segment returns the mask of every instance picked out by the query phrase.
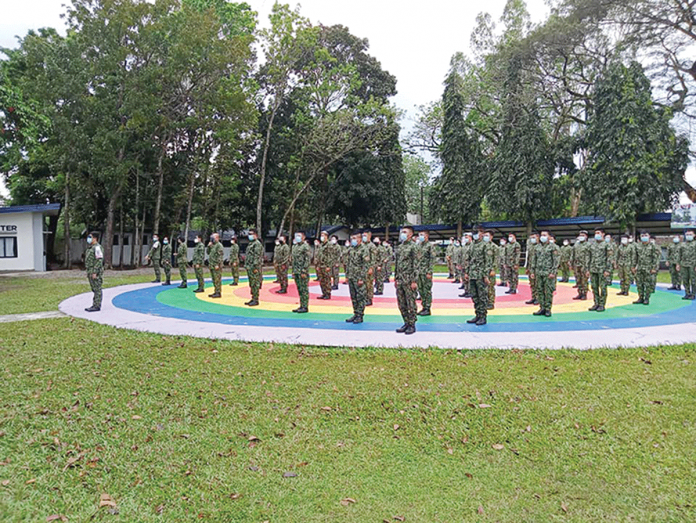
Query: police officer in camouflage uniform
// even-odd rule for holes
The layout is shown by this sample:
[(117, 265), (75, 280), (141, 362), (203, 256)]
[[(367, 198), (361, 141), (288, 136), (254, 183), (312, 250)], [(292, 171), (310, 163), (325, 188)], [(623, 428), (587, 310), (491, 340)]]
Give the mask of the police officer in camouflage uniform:
[(521, 246), (519, 242), (517, 242), (516, 235), (511, 232), (508, 236), (508, 240), (505, 251), (506, 264), (508, 275), (509, 289), (504, 293), (509, 294), (517, 294), (517, 291), (519, 279), (519, 268), (521, 252)]
[(340, 267), (342, 256), (342, 250), (338, 242), (338, 238), (336, 235), (332, 235), (329, 242), (329, 250), (330, 256), (333, 261), (332, 271), (331, 269), (332, 284), (331, 289), (334, 290), (338, 290), (338, 288), (340, 277)]
[(468, 273), (465, 277), (469, 279), (470, 289), (476, 313), (475, 317), (466, 322), (480, 326), (487, 324), (488, 298), (488, 287), (490, 283), (491, 272), (495, 273), (494, 268), (495, 259), (491, 256), (491, 251), (483, 241), (485, 230), (480, 226), (473, 234), (473, 238), (474, 242), (469, 249), (469, 262)]
[[(334, 261), (330, 249), (330, 244), (328, 238), (328, 233), (324, 231), (320, 236), (320, 241), (316, 248), (315, 255), (317, 276), (319, 277), (322, 294), (316, 299), (330, 300), (331, 296), (332, 286), (331, 281), (333, 270)], [(293, 251), (296, 249), (294, 245)]]
[(634, 265), (633, 260), (634, 252), (633, 248), (629, 243), (627, 234), (621, 237), (621, 243), (617, 246), (615, 259), (620, 285), (620, 290), (616, 295), (628, 296), (631, 283), (631, 270)]
[(172, 265), (171, 261), (172, 257), (172, 248), (167, 237), (164, 237), (163, 241), (162, 252), (162, 256), (161, 265), (164, 270), (165, 274), (165, 281), (161, 284), (165, 286), (171, 285), (171, 273)]
[(531, 277), (532, 268), (535, 264), (535, 260), (536, 250), (539, 245), (539, 233), (533, 232), (530, 236), (527, 242), (527, 260), (526, 271), (531, 292), (531, 297), (529, 301), (524, 302), (529, 305), (539, 305), (538, 295), (538, 291), (535, 279)]
[(185, 240), (183, 236), (179, 236), (177, 240), (178, 244), (177, 252), (175, 254), (177, 262), (177, 267), (179, 268), (181, 283), (177, 288), (187, 288), (187, 266), (188, 262), (187, 247)]
[(573, 248), (573, 263), (578, 291), (578, 295), (572, 299), (576, 300), (587, 300), (589, 269), (589, 246), (587, 241), (588, 237), (588, 232), (583, 230), (579, 234), (576, 242)]
[(205, 258), (205, 247), (201, 236), (197, 235), (194, 240), (195, 245), (192, 262), (194, 269), (198, 285), (197, 289), (192, 292), (199, 293), (204, 292), (205, 289), (205, 285), (203, 273), (203, 269)]
[(681, 280), (684, 283), (685, 295), (682, 299), (687, 300), (694, 300), (696, 297), (696, 243), (693, 230), (687, 230), (685, 234), (685, 241), (681, 243), (677, 263), (678, 261), (677, 270), (679, 271)]
[(209, 267), (214, 287), (214, 292), (208, 296), (216, 299), (221, 298), (221, 290), (222, 270), (224, 258), (224, 251), (218, 233), (214, 233), (211, 237), (211, 240), (208, 245)]
[(309, 246), (305, 240), (305, 234), (302, 232), (295, 232), (291, 255), (292, 259), (292, 269), (293, 279), (295, 283), (300, 300), (300, 306), (292, 311), (295, 313), (307, 313), (309, 302), (309, 271), (311, 260), (311, 251)]
[(611, 247), (605, 240), (604, 230), (598, 227), (594, 232), (594, 241), (590, 242), (588, 246), (588, 263), (587, 267), (589, 271), (594, 303), (589, 309), (591, 311), (604, 312), (607, 299), (607, 278), (611, 272), (613, 267), (613, 253)]
[(367, 292), (366, 285), (368, 272), (371, 268), (370, 263), (370, 253), (362, 243), (363, 234), (355, 233), (351, 237), (351, 245), (348, 252), (346, 273), (353, 309), (353, 315), (344, 321), (348, 323), (358, 324), (363, 322), (364, 312), (367, 300)]
[(230, 283), (230, 286), (237, 286), (239, 282), (239, 258), (240, 248), (237, 242), (236, 237), (231, 237), (231, 244), (229, 254), (229, 262), (231, 270), (231, 275), (233, 279), (232, 283)]
[(417, 275), (418, 291), (421, 297), (421, 303), (422, 309), (417, 314), (420, 316), (431, 316), (433, 277), (435, 258), (434, 246), (429, 241), (429, 231), (423, 231), (418, 233), (416, 256), (417, 260)]
[(667, 260), (667, 266), (669, 270), (671, 279), (671, 285), (667, 290), (681, 290), (681, 284), (680, 273), (677, 269), (680, 247), (680, 237), (676, 234), (673, 238), (672, 244), (668, 247)]
[(87, 238), (88, 249), (85, 254), (85, 267), (88, 279), (93, 295), (93, 303), (91, 307), (84, 309), (88, 312), (96, 312), (100, 311), (102, 302), (102, 291), (104, 267), (103, 262), (104, 257), (102, 248), (98, 242), (99, 236), (99, 232), (91, 232)]
[(646, 231), (641, 231), (640, 236), (640, 242), (635, 245), (633, 258), (634, 266), (632, 270), (635, 276), (639, 297), (633, 304), (640, 304), (649, 305), (650, 296), (652, 292), (652, 275), (656, 273), (659, 266), (659, 252), (654, 249), (650, 242), (650, 234)]
[(288, 285), (288, 269), (291, 259), (291, 251), (290, 247), (287, 243), (285, 236), (281, 235), (279, 238), (279, 245), (274, 252), (274, 260), (277, 264), (277, 274), (280, 285), (280, 289), (276, 290), (276, 294), (286, 294)]
[(417, 311), (416, 299), (419, 272), (418, 263), (418, 247), (413, 239), (413, 227), (406, 226), (401, 229), (399, 238), (401, 243), (396, 249), (395, 262), (395, 276), (394, 283), (397, 297), (397, 301), (404, 323), (396, 332), (409, 335), (416, 332)]
[(152, 281), (152, 283), (159, 283), (161, 280), (161, 272), (160, 270), (162, 254), (162, 250), (158, 235), (154, 234), (152, 238), (153, 243), (146, 257), (147, 261), (152, 263), (155, 275), (155, 280)]
[(571, 260), (573, 247), (569, 244), (571, 243), (567, 239), (563, 241), (563, 245), (561, 248), (561, 254), (560, 267), (561, 277), (560, 281), (565, 283), (569, 282), (570, 270), (570, 262)]
[(251, 228), (248, 232), (249, 243), (246, 250), (245, 257), (245, 268), (247, 272), (248, 280), (251, 292), (251, 300), (244, 304), (252, 307), (259, 305), (259, 293), (262, 286), (263, 274), (263, 246), (259, 240), (256, 229)]
[(534, 254), (529, 274), (530, 280), (534, 282), (534, 286), (537, 290), (537, 294), (540, 308), (532, 315), (550, 317), (552, 314), (553, 293), (556, 287), (556, 279), (559, 263), (560, 265), (560, 250), (556, 244), (551, 242), (551, 236), (548, 231), (541, 231), (539, 238), (539, 244), (534, 247)]

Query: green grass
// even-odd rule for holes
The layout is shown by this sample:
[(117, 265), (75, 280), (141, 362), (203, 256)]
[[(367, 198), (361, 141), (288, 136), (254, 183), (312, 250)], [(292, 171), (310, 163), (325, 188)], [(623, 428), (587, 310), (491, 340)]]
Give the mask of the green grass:
[[(696, 520), (696, 420), (696, 345), (626, 350), (570, 351), (474, 351), (334, 349), (204, 340), (122, 331), (73, 318), (1, 324), (0, 331), (0, 518), (1, 522), (44, 521), (55, 514), (76, 521), (372, 522), (387, 521), (436, 522), (469, 521), (498, 522), (687, 521)], [(87, 290), (78, 277), (0, 278), (0, 313), (54, 308), (65, 297)], [(149, 281), (150, 275), (130, 276), (113, 274), (107, 285)], [(117, 507), (98, 507), (103, 493), (112, 497)]]

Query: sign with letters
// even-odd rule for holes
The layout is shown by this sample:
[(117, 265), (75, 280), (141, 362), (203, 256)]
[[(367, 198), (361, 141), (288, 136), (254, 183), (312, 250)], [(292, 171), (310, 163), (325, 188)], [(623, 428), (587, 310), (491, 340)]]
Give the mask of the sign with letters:
[(681, 204), (674, 207), (672, 211), (671, 228), (675, 229), (692, 228), (696, 228), (696, 203), (692, 203), (690, 204)]
[(4, 225), (0, 224), (0, 235), (16, 235), (18, 229), (17, 225)]

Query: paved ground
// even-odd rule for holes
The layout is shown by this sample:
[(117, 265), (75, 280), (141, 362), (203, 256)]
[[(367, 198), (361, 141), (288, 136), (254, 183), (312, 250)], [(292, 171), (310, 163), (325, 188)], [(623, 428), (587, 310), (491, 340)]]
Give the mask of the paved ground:
[(309, 323), (296, 319), (294, 325), (286, 320), (277, 324), (252, 325), (254, 319), (231, 315), (220, 322), (207, 316), (208, 312), (176, 309), (178, 317), (166, 317), (169, 312), (165, 300), (157, 301), (157, 305), (144, 309), (148, 312), (128, 310), (114, 305), (114, 299), (123, 303), (127, 298), (126, 293), (145, 290), (154, 296), (161, 292), (150, 284), (136, 284), (104, 290), (103, 310), (98, 313), (87, 313), (83, 309), (91, 303), (91, 294), (84, 294), (69, 298), (59, 306), (63, 313), (116, 327), (170, 335), (187, 335), (205, 338), (331, 346), (362, 347), (431, 347), (464, 349), (483, 348), (544, 348), (555, 349), (568, 348), (587, 349), (605, 347), (636, 347), (696, 342), (696, 315), (688, 315), (692, 309), (687, 309), (686, 322), (645, 326), (639, 320), (630, 328), (611, 328), (611, 322), (599, 323), (596, 329), (588, 327), (587, 322), (578, 321), (576, 326), (563, 330), (553, 329), (552, 324), (538, 324), (535, 331), (521, 331), (496, 332), (493, 325), (453, 332), (430, 331), (422, 330), (411, 336), (396, 333), (392, 330), (376, 330), (367, 324), (339, 329), (322, 328), (331, 323), (318, 320)]

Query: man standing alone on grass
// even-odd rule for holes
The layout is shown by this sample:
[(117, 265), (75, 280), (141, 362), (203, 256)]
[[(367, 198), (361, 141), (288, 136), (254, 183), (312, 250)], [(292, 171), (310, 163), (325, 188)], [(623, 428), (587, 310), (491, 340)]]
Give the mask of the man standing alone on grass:
[(257, 230), (252, 228), (248, 233), (249, 243), (246, 250), (245, 263), (251, 294), (251, 300), (244, 304), (248, 306), (259, 306), (259, 293), (262, 286), (263, 272), (263, 247), (257, 236)]
[(214, 286), (214, 293), (208, 296), (216, 299), (221, 298), (221, 289), (222, 269), (224, 254), (223, 247), (219, 240), (219, 233), (215, 233), (211, 236), (211, 240), (208, 246), (209, 268)]
[(553, 293), (556, 287), (556, 280), (557, 272), (560, 261), (560, 251), (556, 245), (550, 242), (550, 235), (548, 231), (541, 231), (539, 238), (539, 244), (535, 249), (533, 260), (530, 273), (530, 278), (534, 283), (537, 293), (540, 309), (532, 315), (550, 317), (552, 314)]
[(478, 228), (473, 235), (473, 243), (469, 250), (469, 269), (466, 277), (469, 281), (471, 294), (475, 309), (476, 316), (466, 322), (480, 326), (487, 324), (488, 300), (488, 286), (490, 283), (490, 272), (494, 270), (494, 265), (495, 261), (492, 257), (491, 251), (483, 241), (483, 236), (486, 231), (482, 228)]
[(294, 236), (294, 244), (292, 248), (292, 267), (293, 279), (296, 285), (300, 301), (300, 306), (292, 311), (295, 313), (308, 313), (309, 293), (308, 287), (309, 281), (309, 270), (311, 259), (310, 246), (306, 243), (304, 233), (300, 232), (296, 232)]
[(88, 312), (96, 312), (101, 310), (102, 296), (103, 273), (104, 269), (103, 264), (103, 250), (98, 242), (99, 236), (99, 232), (93, 232), (88, 235), (87, 240), (88, 248), (85, 255), (85, 266), (88, 278), (93, 295), (93, 303), (91, 307), (84, 309)]
[(200, 235), (197, 235), (194, 240), (195, 245), (193, 257), (192, 261), (198, 285), (198, 288), (192, 292), (199, 293), (204, 292), (205, 288), (205, 284), (203, 274), (203, 268), (205, 257), (205, 248)]
[(152, 283), (159, 283), (161, 280), (161, 273), (160, 269), (161, 259), (162, 253), (158, 235), (154, 234), (152, 239), (153, 243), (145, 259), (152, 263), (155, 275), (155, 280), (152, 281)]
[(180, 274), (181, 282), (178, 288), (187, 288), (187, 266), (188, 262), (187, 251), (187, 246), (183, 236), (178, 236), (178, 247), (177, 251), (175, 255), (177, 259), (177, 265), (179, 269)]
[(407, 226), (401, 229), (399, 238), (401, 242), (396, 251), (395, 274), (395, 286), (398, 306), (405, 324), (395, 331), (409, 335), (416, 332), (415, 326), (417, 319), (416, 293), (418, 289), (418, 284), (417, 280), (419, 275), (417, 246), (413, 240), (413, 229)]
[(367, 300), (367, 291), (366, 286), (368, 271), (370, 268), (370, 254), (366, 247), (361, 243), (363, 236), (359, 233), (351, 235), (350, 245), (347, 256), (347, 268), (346, 273), (353, 309), (353, 316), (345, 320), (348, 323), (359, 324), (363, 322), (364, 312)]
[(695, 270), (696, 264), (696, 243), (693, 230), (687, 230), (685, 236), (686, 241), (682, 243), (679, 252), (677, 270), (678, 270), (685, 289), (685, 296), (681, 299), (688, 300), (694, 300), (696, 297), (696, 274)]

